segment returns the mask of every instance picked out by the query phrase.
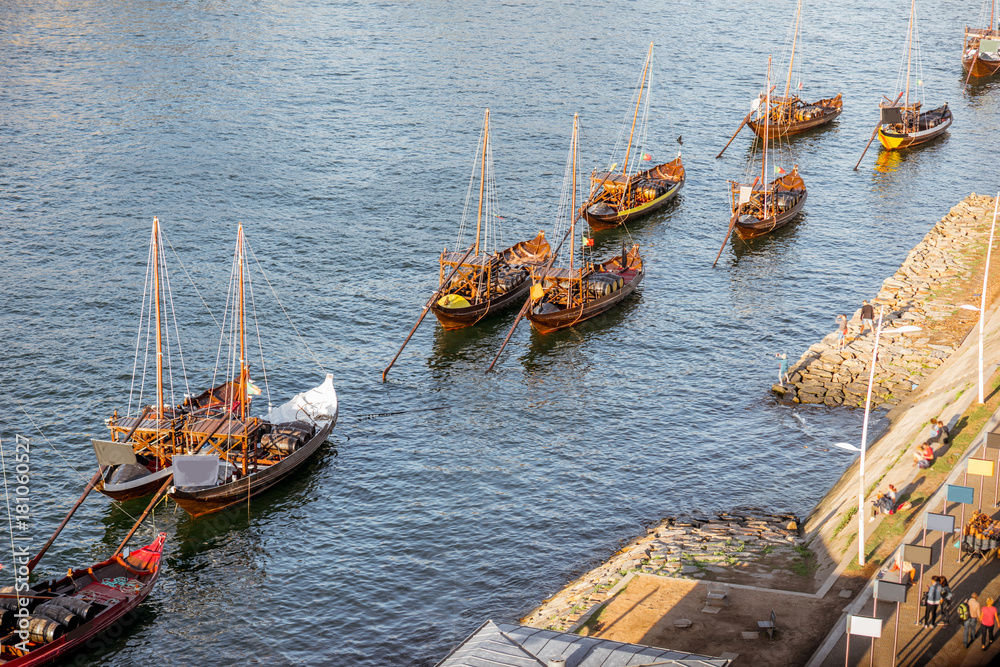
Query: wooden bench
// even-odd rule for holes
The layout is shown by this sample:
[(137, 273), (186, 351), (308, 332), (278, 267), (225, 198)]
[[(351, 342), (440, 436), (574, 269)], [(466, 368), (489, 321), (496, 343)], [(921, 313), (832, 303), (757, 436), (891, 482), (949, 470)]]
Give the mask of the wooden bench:
[(770, 613), (770, 619), (767, 621), (758, 621), (758, 626), (760, 630), (766, 630), (769, 636), (769, 639), (773, 639), (774, 632), (776, 631), (776, 617), (773, 608)]

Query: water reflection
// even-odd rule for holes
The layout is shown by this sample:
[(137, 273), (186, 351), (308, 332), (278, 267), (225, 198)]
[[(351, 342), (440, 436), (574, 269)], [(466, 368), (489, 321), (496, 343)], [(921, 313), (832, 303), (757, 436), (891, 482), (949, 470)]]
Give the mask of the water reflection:
[[(434, 321), (433, 346), (427, 360), (427, 367), (433, 370), (445, 373), (455, 367), (472, 365), (481, 366), (485, 370), (495, 355), (512, 325), (521, 304), (486, 318), (475, 325), (460, 329), (446, 330)], [(527, 325), (527, 321), (523, 319), (518, 328)]]
[(803, 210), (786, 224), (774, 231), (752, 239), (740, 239), (735, 230), (731, 236), (730, 243), (733, 253), (732, 266), (737, 265), (743, 256), (760, 255), (776, 262), (784, 262), (787, 250), (797, 238), (799, 234), (799, 227), (808, 219), (808, 210)]

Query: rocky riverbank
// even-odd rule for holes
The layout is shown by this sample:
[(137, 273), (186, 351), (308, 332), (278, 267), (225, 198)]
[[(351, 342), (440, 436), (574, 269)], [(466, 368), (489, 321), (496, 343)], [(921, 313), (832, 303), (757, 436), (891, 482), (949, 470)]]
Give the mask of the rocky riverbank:
[[(897, 404), (957, 348), (977, 316), (975, 312), (959, 311), (959, 304), (968, 303), (968, 294), (982, 289), (970, 289), (969, 282), (984, 259), (994, 203), (993, 198), (972, 194), (950, 210), (910, 253), (894, 275), (886, 279), (877, 295), (871, 300), (877, 317), (881, 306), (885, 309), (883, 328), (886, 338), (881, 340), (872, 398), (879, 408), (887, 409)], [(811, 346), (789, 370), (789, 383), (771, 387), (780, 398), (796, 403), (811, 404), (864, 406), (875, 334), (869, 331), (860, 337), (860, 307), (850, 319), (848, 345), (839, 351), (836, 346), (837, 334), (832, 332), (820, 342)], [(892, 329), (906, 325), (921, 326), (920, 332), (893, 335)]]
[(666, 518), (617, 552), (604, 563), (568, 585), (521, 620), (522, 624), (546, 629), (567, 630), (577, 625), (590, 609), (605, 602), (619, 590), (615, 586), (632, 571), (664, 576), (736, 582), (759, 583), (780, 574), (794, 575), (792, 568), (797, 566), (810, 571), (811, 554), (802, 545), (797, 516), (785, 514), (770, 514), (753, 511), (740, 511), (709, 518)]

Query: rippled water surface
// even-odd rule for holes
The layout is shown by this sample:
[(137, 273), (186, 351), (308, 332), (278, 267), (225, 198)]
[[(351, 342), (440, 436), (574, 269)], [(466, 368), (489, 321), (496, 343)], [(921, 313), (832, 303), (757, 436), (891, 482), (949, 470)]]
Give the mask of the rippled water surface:
[[(871, 295), (938, 218), (967, 193), (995, 191), (999, 83), (964, 87), (959, 58), (963, 26), (976, 19), (966, 2), (939, 2), (920, 22), (927, 105), (950, 102), (956, 121), (944, 139), (899, 157), (872, 148), (858, 172), (851, 171), (875, 123), (878, 95), (893, 93), (908, 9), (848, 0), (834, 9), (806, 4), (799, 53), (806, 98), (844, 94), (846, 112), (831, 127), (794, 140), (787, 163), (798, 163), (810, 191), (801, 220), (751, 245), (731, 240), (712, 269), (728, 221), (726, 179), (740, 177), (752, 140), (740, 134), (722, 160), (714, 159), (759, 90), (768, 53), (781, 54), (794, 3), (418, 2), (47, 2), (0, 6), (0, 435), (32, 434), (34, 529), (43, 540), (94, 469), (89, 438), (104, 436), (103, 418), (127, 406), (150, 223), (158, 214), (169, 242), (174, 301), (191, 391), (210, 383), (219, 333), (209, 313), (221, 313), (237, 221), (241, 222), (295, 329), (258, 279), (256, 307), (274, 403), (334, 373), (343, 408), (330, 444), (290, 483), (242, 508), (194, 522), (170, 505), (155, 512), (154, 525), (169, 535), (163, 575), (138, 624), (91, 661), (95, 664), (295, 664), (432, 665), (485, 619), (514, 620), (660, 516), (750, 505), (806, 513), (851, 459), (825, 449), (830, 442), (860, 439), (859, 412), (778, 407), (769, 394), (779, 350), (797, 356)], [(379, 378), (436, 283), (438, 252), (455, 240), (484, 107), (492, 108), (497, 182), (510, 241), (551, 229), (574, 111), (581, 115), (583, 171), (605, 162), (650, 40), (655, 41), (653, 155), (666, 160), (681, 147), (689, 180), (677, 203), (627, 232), (642, 246), (649, 272), (638, 294), (618, 310), (567, 331), (543, 337), (521, 326), (494, 375), (482, 375), (513, 319), (504, 315), (472, 330), (445, 333), (430, 320), (418, 331), (385, 384)], [(121, 540), (143, 503), (117, 508), (91, 497), (39, 569), (48, 576), (102, 557)], [(597, 233), (597, 254), (612, 255), (625, 232)]]

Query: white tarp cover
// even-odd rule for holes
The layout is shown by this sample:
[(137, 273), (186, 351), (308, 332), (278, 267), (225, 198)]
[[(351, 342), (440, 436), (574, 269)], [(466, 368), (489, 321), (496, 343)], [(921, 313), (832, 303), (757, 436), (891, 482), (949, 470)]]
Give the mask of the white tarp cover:
[(192, 487), (215, 486), (218, 482), (220, 457), (216, 454), (209, 455), (176, 455), (172, 457), (173, 475), (173, 482), (176, 487)]
[(328, 374), (324, 382), (319, 386), (297, 395), (286, 403), (269, 411), (265, 417), (266, 421), (276, 424), (306, 419), (314, 422), (332, 419), (337, 412), (338, 403), (332, 375)]

